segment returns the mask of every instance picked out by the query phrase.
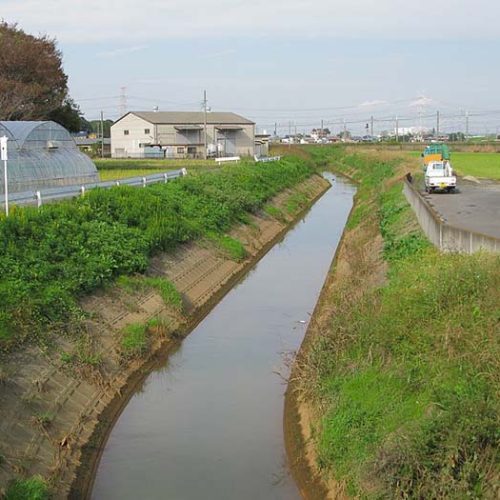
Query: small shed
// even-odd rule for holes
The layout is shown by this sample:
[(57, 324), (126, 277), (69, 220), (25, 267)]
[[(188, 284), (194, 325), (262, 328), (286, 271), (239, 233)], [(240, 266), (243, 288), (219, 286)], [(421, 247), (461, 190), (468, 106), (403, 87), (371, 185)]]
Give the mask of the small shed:
[[(65, 128), (53, 121), (0, 121), (0, 136), (8, 136), (8, 174), (9, 192), (35, 191), (43, 188), (90, 183), (99, 181), (97, 169), (92, 161), (84, 153), (80, 152), (73, 138)], [(3, 182), (0, 182), (0, 194), (4, 194)]]

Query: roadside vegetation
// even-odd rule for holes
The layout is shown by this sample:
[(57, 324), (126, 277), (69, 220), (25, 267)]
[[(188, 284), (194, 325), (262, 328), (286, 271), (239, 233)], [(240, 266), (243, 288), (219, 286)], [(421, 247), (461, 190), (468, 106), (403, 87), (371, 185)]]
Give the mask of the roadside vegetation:
[[(84, 315), (78, 305), (79, 297), (116, 280), (117, 276), (141, 274), (147, 269), (150, 255), (158, 251), (168, 251), (180, 244), (204, 237), (217, 242), (223, 250), (236, 259), (243, 258), (241, 243), (225, 235), (233, 224), (246, 221), (248, 212), (256, 212), (275, 194), (302, 181), (313, 173), (306, 163), (296, 158), (289, 158), (273, 164), (232, 166), (220, 169), (216, 174), (191, 176), (164, 184), (159, 184), (140, 189), (123, 186), (107, 190), (93, 190), (82, 198), (44, 206), (39, 210), (32, 208), (14, 208), (9, 218), (0, 217), (0, 351), (9, 349), (27, 339), (45, 342), (52, 330), (71, 333)], [(153, 283), (150, 278), (145, 284), (157, 288), (170, 302), (179, 300), (166, 283)]]
[(368, 289), (358, 278), (369, 271), (362, 250), (348, 262), (354, 276), (327, 297), (328, 308), (335, 310), (321, 334), (314, 338), (306, 354), (302, 386), (317, 412), (314, 438), (319, 469), (326, 475), (344, 484), (349, 494), (363, 498), (495, 498), (500, 474), (498, 449), (499, 421), (500, 351), (499, 347), (500, 257), (491, 254), (461, 255), (441, 254), (427, 242), (415, 221), (414, 215), (401, 192), (402, 165), (407, 159), (380, 154), (352, 154), (341, 148), (316, 148), (308, 151), (317, 165), (332, 167), (353, 177), (359, 184), (357, 204), (347, 227), (353, 238), (378, 226), (384, 242), (381, 258), (387, 267), (385, 285)]

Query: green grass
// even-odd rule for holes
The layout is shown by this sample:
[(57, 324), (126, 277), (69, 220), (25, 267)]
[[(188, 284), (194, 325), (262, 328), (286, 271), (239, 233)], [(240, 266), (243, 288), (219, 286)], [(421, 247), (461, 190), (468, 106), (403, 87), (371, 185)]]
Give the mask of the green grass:
[[(215, 236), (224, 248), (236, 259), (243, 258), (242, 245), (226, 235), (234, 225), (248, 220), (248, 214), (257, 212), (276, 194), (301, 182), (313, 173), (313, 169), (299, 158), (287, 158), (271, 164), (244, 163), (219, 169), (214, 173), (205, 173), (185, 177), (166, 184), (155, 184), (143, 189), (122, 186), (106, 190), (91, 190), (85, 197), (44, 206), (40, 209), (14, 207), (9, 217), (0, 216), (0, 350), (7, 350), (27, 340), (44, 342), (52, 330), (73, 333), (84, 316), (78, 305), (79, 297), (116, 280), (119, 276), (143, 273), (148, 268), (150, 256), (159, 251), (168, 251), (183, 243)], [(161, 292), (171, 301), (173, 297), (163, 284), (155, 283)]]
[(132, 292), (137, 290), (142, 291), (146, 289), (155, 289), (161, 296), (165, 304), (170, 306), (180, 312), (183, 306), (182, 301), (182, 296), (171, 282), (165, 278), (161, 277), (155, 277), (139, 275), (129, 276), (123, 275), (118, 278), (117, 283), (118, 285), (127, 290)]
[[(480, 178), (486, 178), (500, 180), (500, 153), (468, 152), (455, 152), (451, 151), (451, 163), (456, 172), (462, 176), (469, 175)], [(417, 152), (407, 153), (414, 157), (420, 157), (420, 153)]]
[[(365, 498), (473, 498), (494, 497), (493, 486), (499, 475), (498, 448), (499, 444), (498, 417), (500, 410), (498, 394), (500, 349), (498, 335), (500, 316), (500, 257), (492, 254), (459, 255), (441, 254), (428, 243), (414, 223), (414, 215), (403, 197), (399, 182), (388, 188), (378, 175), (385, 170), (376, 160), (356, 161), (340, 158), (341, 169), (349, 165), (360, 171), (350, 171), (365, 188), (361, 202), (373, 208), (358, 219), (357, 225), (378, 223), (384, 239), (384, 257), (389, 265), (388, 282), (384, 287), (366, 293), (354, 303), (343, 290), (334, 296), (337, 313), (332, 317), (329, 330), (314, 341), (307, 360), (309, 368), (308, 384), (322, 417), (315, 433), (319, 467), (347, 483), (349, 493)], [(388, 173), (381, 178), (392, 179)]]
[(227, 235), (211, 235), (210, 237), (227, 257), (238, 262), (244, 260), (247, 254), (246, 250), (243, 244), (238, 240)]
[(5, 495), (5, 500), (49, 500), (49, 493), (47, 484), (41, 476), (34, 476), (30, 478), (22, 480), (16, 480), (11, 483), (8, 488)]
[(500, 153), (467, 153), (457, 152), (452, 154), (451, 160), (454, 169), (461, 175), (471, 175), (477, 177), (496, 179), (500, 179)]
[(121, 346), (125, 355), (132, 357), (141, 355), (147, 350), (148, 344), (147, 325), (138, 323), (134, 323), (126, 326), (122, 331)]

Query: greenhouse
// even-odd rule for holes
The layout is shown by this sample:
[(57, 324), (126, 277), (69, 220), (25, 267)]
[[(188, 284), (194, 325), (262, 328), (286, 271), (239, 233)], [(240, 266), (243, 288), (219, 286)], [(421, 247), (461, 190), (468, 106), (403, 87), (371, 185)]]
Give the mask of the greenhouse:
[[(99, 181), (97, 170), (93, 162), (84, 154), (79, 151), (73, 138), (65, 128), (53, 121), (0, 121), (0, 137), (8, 136), (8, 187), (10, 192), (36, 191), (44, 188), (88, 183)], [(0, 194), (4, 194), (3, 175), (0, 184)]]

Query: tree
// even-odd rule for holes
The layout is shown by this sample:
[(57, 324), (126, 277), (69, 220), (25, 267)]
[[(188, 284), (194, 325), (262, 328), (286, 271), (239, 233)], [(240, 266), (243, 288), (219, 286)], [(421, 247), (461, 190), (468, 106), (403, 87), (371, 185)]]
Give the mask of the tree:
[(38, 120), (49, 119), (51, 113), (55, 113), (58, 108), (61, 115), (70, 112), (71, 102), (67, 100), (67, 77), (63, 71), (61, 53), (57, 48), (55, 40), (45, 36), (36, 37), (28, 34), (18, 28), (16, 24), (10, 25), (0, 20), (0, 120)]
[[(85, 128), (86, 121), (83, 117), (80, 108), (71, 98), (67, 97), (61, 106), (49, 113), (46, 118), (54, 121), (63, 126), (71, 132), (79, 132)], [(86, 129), (91, 130), (91, 127)]]
[[(102, 135), (101, 134), (101, 121), (99, 120), (92, 120), (89, 122), (91, 126), (91, 131), (95, 133), (98, 136)], [(110, 137), (110, 129), (114, 122), (108, 119), (103, 121), (104, 135), (105, 139)]]

